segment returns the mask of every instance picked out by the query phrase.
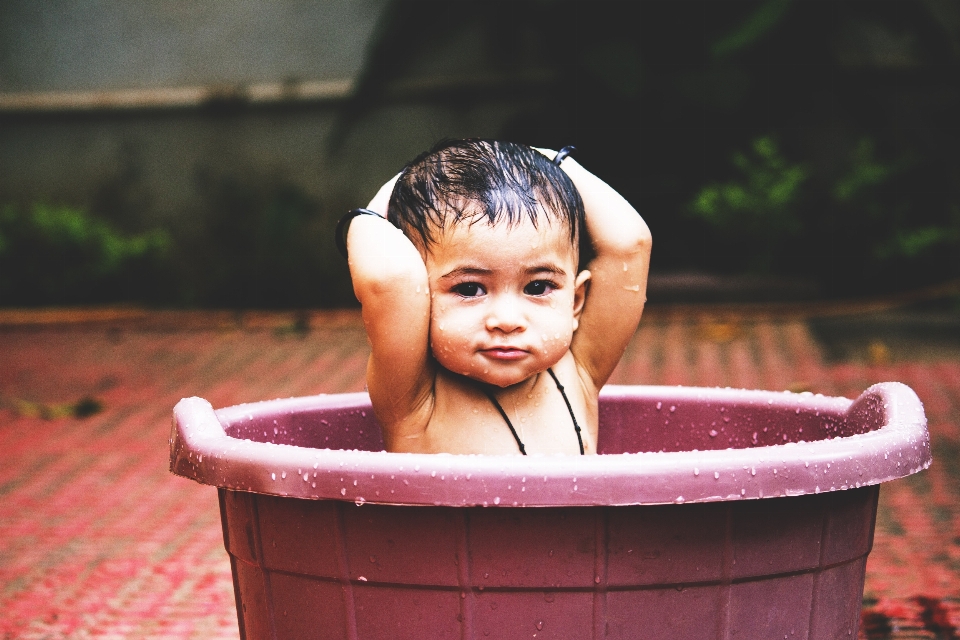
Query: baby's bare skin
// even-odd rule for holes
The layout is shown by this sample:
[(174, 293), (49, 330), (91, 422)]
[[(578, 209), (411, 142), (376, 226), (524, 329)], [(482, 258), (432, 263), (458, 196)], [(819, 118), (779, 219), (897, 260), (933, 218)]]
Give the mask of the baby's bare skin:
[[(566, 403), (546, 369), (551, 368), (563, 386), (582, 431), (584, 453), (597, 453), (597, 394), (615, 367), (642, 314), (650, 249), (650, 233), (635, 210), (610, 188), (569, 159), (563, 165), (584, 199), (588, 230), (597, 254), (587, 270), (577, 272), (577, 252), (566, 227), (543, 213), (535, 225), (527, 218), (512, 226), (482, 222), (452, 225), (439, 233), (436, 244), (420, 249), (384, 220), (364, 215), (353, 220), (348, 237), (351, 272), (372, 348), (367, 377), (373, 408), (383, 428), (387, 450), (403, 452), (519, 454), (518, 444), (486, 393), (492, 391), (530, 454), (579, 454), (579, 444)], [(383, 187), (367, 208), (385, 212), (393, 180)]]

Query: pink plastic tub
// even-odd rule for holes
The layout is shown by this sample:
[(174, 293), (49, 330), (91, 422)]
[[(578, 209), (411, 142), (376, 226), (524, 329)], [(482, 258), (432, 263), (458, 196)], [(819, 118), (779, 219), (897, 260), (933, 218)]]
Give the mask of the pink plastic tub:
[(800, 394), (679, 387), (607, 387), (601, 397), (600, 456), (584, 457), (418, 455), (383, 453), (380, 431), (364, 394), (306, 397), (235, 406), (216, 411), (202, 398), (183, 399), (175, 408), (170, 467), (174, 473), (219, 487), (225, 545), (232, 564), (241, 637), (248, 638), (429, 639), (442, 638), (817, 639), (853, 638), (857, 633), (866, 559), (872, 544), (879, 483), (915, 473), (931, 463), (924, 411), (914, 392), (897, 382), (873, 386), (856, 400)]

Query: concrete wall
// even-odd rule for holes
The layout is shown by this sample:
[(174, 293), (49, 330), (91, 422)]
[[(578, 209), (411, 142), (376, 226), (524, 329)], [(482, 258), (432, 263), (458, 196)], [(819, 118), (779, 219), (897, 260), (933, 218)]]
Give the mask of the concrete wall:
[(0, 92), (49, 91), (243, 83), (289, 79), (338, 79), (354, 77), (360, 69), (368, 40), (386, 0), (159, 0), (137, 1), (111, 0), (5, 0), (0, 5)]
[[(322, 204), (331, 216), (360, 203), (405, 162), (441, 137), (496, 134), (512, 107), (486, 104), (462, 109), (404, 100), (348, 121), (350, 87), (357, 81), (370, 40), (387, 5), (386, 0), (160, 1), (143, 2), (67, 0), (41, 3), (11, 0), (0, 4), (0, 201), (48, 201), (88, 206), (133, 228), (190, 225), (203, 215), (203, 184), (216, 178), (289, 182)], [(250, 86), (280, 87), (277, 100), (253, 101)], [(320, 81), (335, 87), (319, 98), (296, 88)], [(285, 99), (285, 87), (292, 87), (294, 100)]]

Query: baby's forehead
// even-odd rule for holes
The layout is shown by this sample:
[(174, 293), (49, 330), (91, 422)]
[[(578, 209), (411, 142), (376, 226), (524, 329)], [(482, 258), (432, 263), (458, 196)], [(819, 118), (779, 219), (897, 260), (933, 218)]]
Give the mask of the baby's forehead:
[(572, 236), (569, 225), (564, 221), (542, 212), (534, 218), (525, 214), (509, 219), (504, 217), (491, 221), (485, 216), (477, 216), (446, 219), (442, 227), (433, 230), (434, 245), (444, 245), (448, 248), (471, 243), (476, 240), (486, 240), (494, 238), (514, 240), (522, 236), (535, 235), (544, 243), (567, 245), (576, 250), (577, 245)]
[(422, 253), (431, 277), (451, 271), (456, 272), (465, 269), (479, 269), (494, 272), (527, 272), (536, 267), (561, 273), (576, 273), (578, 261), (578, 252), (576, 244), (570, 241), (570, 232), (557, 220), (538, 220), (535, 225), (531, 219), (521, 219), (510, 223), (502, 222), (492, 224), (486, 220), (475, 220), (472, 224), (462, 221), (452, 226), (445, 227), (428, 249)]

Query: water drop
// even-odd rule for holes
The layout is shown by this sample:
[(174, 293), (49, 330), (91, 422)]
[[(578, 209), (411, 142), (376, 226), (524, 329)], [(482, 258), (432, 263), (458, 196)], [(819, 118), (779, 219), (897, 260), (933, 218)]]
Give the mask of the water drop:
[[(538, 621), (535, 626), (538, 630), (542, 630), (543, 626), (543, 622), (542, 621)], [(599, 583), (599, 578), (597, 580)]]
[(709, 433), (710, 437), (715, 437), (719, 434), (718, 433), (715, 429), (711, 429)]
[(662, 406), (662, 402), (657, 402), (656, 407), (656, 408), (658, 411), (661, 410)]
[(284, 479), (286, 478), (286, 473), (285, 471), (281, 473), (281, 478)]
[(500, 497), (495, 497), (494, 499), (494, 503), (495, 505), (499, 505), (500, 503)]
[(271, 473), (271, 476), (272, 480), (276, 481), (276, 475), (275, 473)]
[(714, 478), (718, 480), (720, 476), (719, 472), (715, 472), (714, 474)]
[(699, 475), (699, 469), (695, 467), (694, 470), (694, 475), (697, 476)]

